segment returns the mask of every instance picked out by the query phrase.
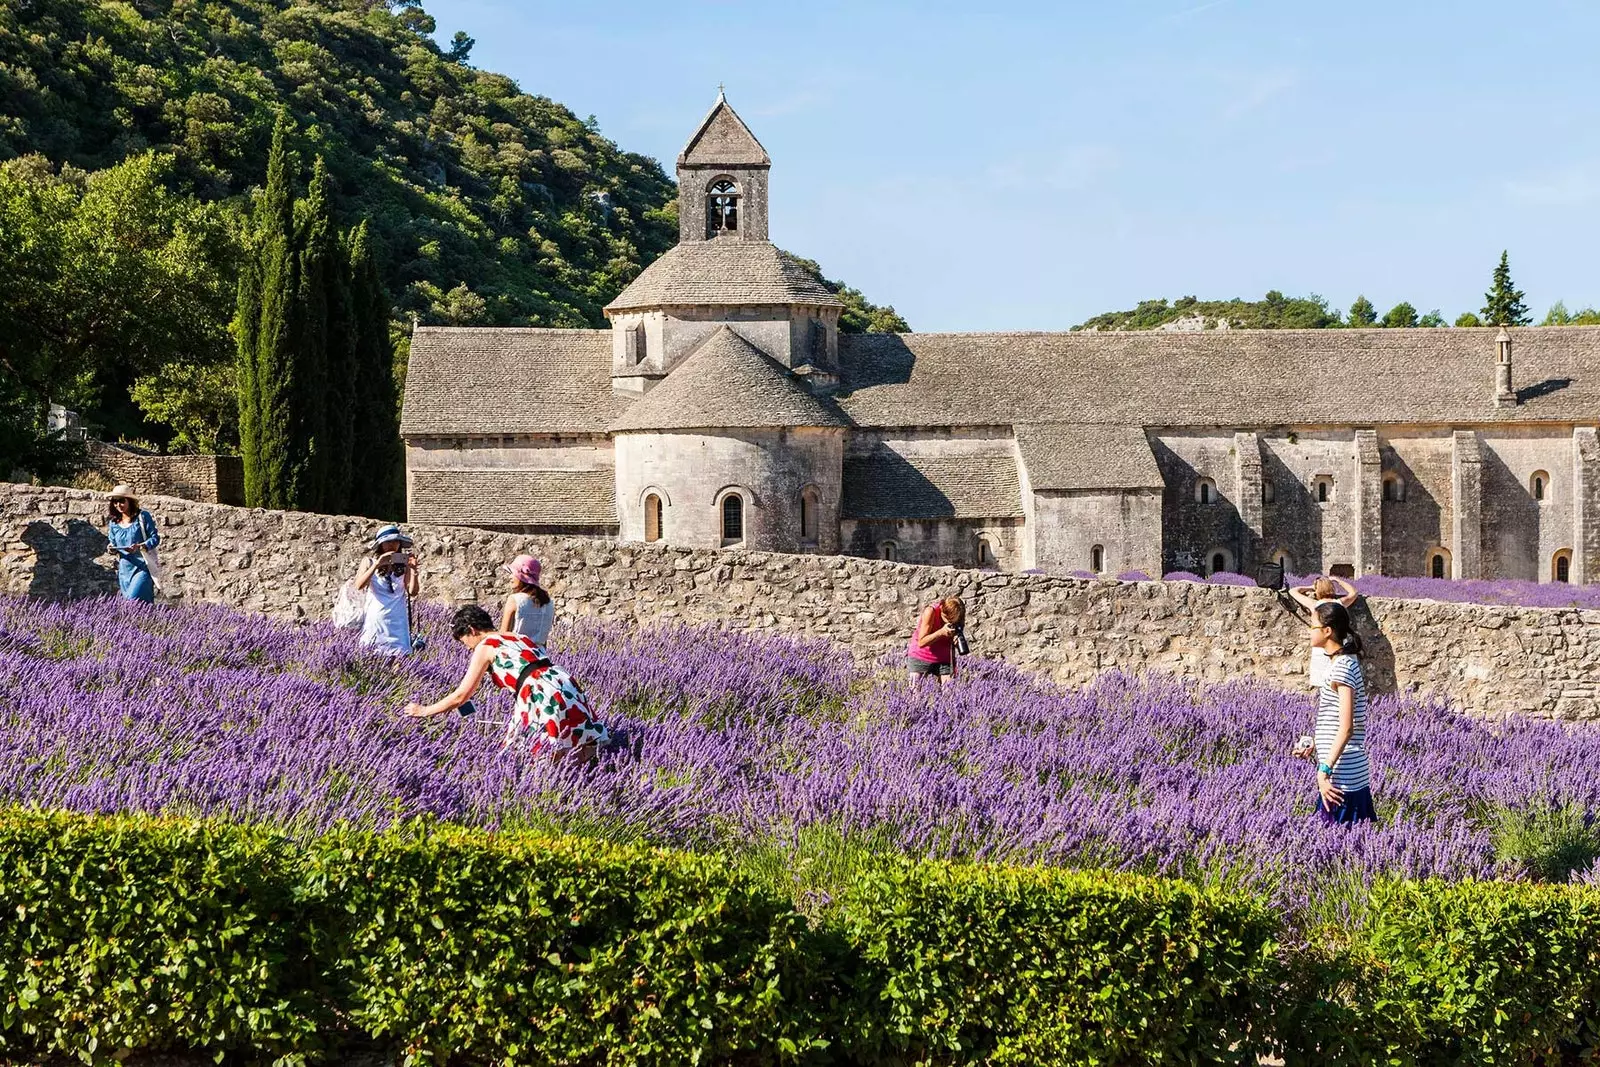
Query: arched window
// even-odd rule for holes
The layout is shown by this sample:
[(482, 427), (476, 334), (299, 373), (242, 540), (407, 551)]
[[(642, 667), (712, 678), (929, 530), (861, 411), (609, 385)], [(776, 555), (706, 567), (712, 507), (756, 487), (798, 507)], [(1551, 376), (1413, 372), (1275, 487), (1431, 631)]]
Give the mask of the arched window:
[(1384, 475), (1382, 485), (1382, 499), (1387, 502), (1398, 502), (1406, 500), (1406, 484), (1398, 475), (1391, 472)]
[(1275, 484), (1272, 480), (1268, 479), (1263, 481), (1262, 486), (1262, 499), (1263, 503), (1274, 503), (1276, 498)]
[(1314, 499), (1319, 503), (1329, 503), (1333, 501), (1334, 481), (1332, 475), (1319, 475), (1314, 478), (1312, 488)]
[(1429, 551), (1427, 558), (1427, 575), (1436, 579), (1444, 579), (1449, 577), (1450, 563), (1448, 551), (1442, 548), (1434, 548)]
[(722, 517), (722, 540), (724, 545), (744, 541), (744, 499), (738, 492), (730, 492), (724, 498), (721, 505)]
[(1232, 567), (1231, 553), (1224, 549), (1218, 548), (1209, 553), (1207, 575), (1231, 571)]
[(898, 546), (896, 542), (892, 540), (885, 540), (879, 543), (879, 555), (881, 559), (888, 561), (896, 561), (898, 558)]
[(1102, 545), (1095, 545), (1091, 548), (1090, 555), (1090, 571), (1097, 574), (1105, 571), (1104, 560), (1104, 549)]
[(1209, 504), (1217, 501), (1217, 493), (1214, 481), (1209, 478), (1201, 478), (1197, 482), (1195, 490), (1195, 498), (1198, 503)]
[(661, 496), (651, 493), (644, 498), (644, 515), (645, 531), (644, 538), (646, 542), (655, 542), (661, 539), (663, 510)]
[(1547, 472), (1540, 470), (1533, 473), (1530, 479), (1530, 492), (1534, 499), (1542, 503), (1546, 500), (1549, 494), (1549, 488), (1550, 478)]
[(1570, 574), (1572, 554), (1571, 550), (1564, 549), (1555, 553), (1552, 560), (1552, 581), (1566, 583), (1570, 582)]
[(975, 560), (977, 566), (986, 568), (997, 566), (997, 558), (992, 541), (985, 535), (979, 534), (975, 540)]
[(1286, 574), (1292, 572), (1292, 560), (1288, 553), (1280, 549), (1274, 552), (1271, 558), (1273, 563), (1282, 566)]
[(739, 225), (739, 211), (740, 193), (737, 186), (731, 178), (721, 177), (714, 180), (708, 190), (707, 203), (707, 238), (736, 233)]
[(818, 495), (815, 489), (809, 487), (801, 491), (800, 502), (800, 515), (801, 541), (815, 544), (818, 539), (819, 522), (818, 517)]

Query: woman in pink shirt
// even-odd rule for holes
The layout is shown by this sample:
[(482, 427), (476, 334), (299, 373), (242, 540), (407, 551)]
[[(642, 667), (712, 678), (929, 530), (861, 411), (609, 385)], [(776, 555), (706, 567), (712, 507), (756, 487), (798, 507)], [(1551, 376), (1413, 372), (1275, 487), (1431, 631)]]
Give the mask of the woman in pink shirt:
[(908, 679), (914, 684), (927, 677), (937, 677), (943, 685), (953, 677), (955, 670), (955, 639), (964, 622), (964, 604), (960, 598), (948, 597), (930, 605), (922, 612), (907, 649)]

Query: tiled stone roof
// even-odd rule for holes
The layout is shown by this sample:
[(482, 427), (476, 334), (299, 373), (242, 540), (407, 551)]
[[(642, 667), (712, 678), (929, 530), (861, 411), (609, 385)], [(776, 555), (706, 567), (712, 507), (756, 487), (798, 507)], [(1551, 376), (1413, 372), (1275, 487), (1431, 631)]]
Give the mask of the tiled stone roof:
[(610, 468), (590, 471), (450, 469), (414, 471), (407, 520), (411, 522), (484, 527), (527, 526), (591, 526), (616, 525), (615, 472)]
[(704, 341), (684, 362), (611, 424), (612, 432), (663, 430), (776, 427), (828, 427), (845, 425), (845, 421), (833, 407), (811, 394), (790, 372), (725, 325)]
[(610, 330), (419, 327), (412, 337), (400, 431), (407, 435), (492, 435), (574, 433), (604, 433), (610, 422), (627, 407), (627, 401), (613, 397), (610, 377), (612, 342)]
[(1140, 427), (1073, 423), (1069, 424), (1031, 424), (1015, 426), (1015, 437), (1033, 490), (1086, 490), (1163, 488), (1164, 482), (1144, 432)]
[(651, 264), (604, 309), (609, 312), (692, 305), (776, 305), (842, 306), (841, 302), (816, 279), (770, 242), (727, 237), (679, 244)]
[(1010, 518), (1023, 516), (1015, 458), (1007, 452), (987, 452), (956, 456), (908, 457), (882, 445), (865, 456), (845, 456), (841, 516), (848, 519)]
[(770, 158), (754, 135), (719, 92), (718, 99), (678, 157), (678, 166), (770, 166)]
[(1094, 420), (1130, 426), (1257, 426), (1417, 422), (1447, 424), (1529, 421), (1593, 421), (1600, 410), (1600, 327), (1513, 328), (1513, 381), (1524, 402), (1514, 407), (1494, 407), (1495, 328), (1272, 330), (1257, 331), (840, 335), (841, 407), (862, 426), (997, 425)]

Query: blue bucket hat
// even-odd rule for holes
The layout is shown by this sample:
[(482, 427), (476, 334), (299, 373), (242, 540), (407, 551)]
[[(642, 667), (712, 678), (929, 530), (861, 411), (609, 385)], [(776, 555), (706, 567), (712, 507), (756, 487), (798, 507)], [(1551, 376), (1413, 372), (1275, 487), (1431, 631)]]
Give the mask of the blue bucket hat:
[(390, 524), (381, 528), (373, 535), (371, 543), (374, 550), (380, 545), (388, 541), (399, 541), (402, 547), (410, 547), (413, 543), (412, 539), (401, 531), (398, 525)]

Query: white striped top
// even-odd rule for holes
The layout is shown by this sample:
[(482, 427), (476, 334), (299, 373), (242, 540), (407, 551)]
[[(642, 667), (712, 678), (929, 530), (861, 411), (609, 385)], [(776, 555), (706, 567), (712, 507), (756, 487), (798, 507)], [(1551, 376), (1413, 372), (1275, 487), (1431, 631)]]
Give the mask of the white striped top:
[(1335, 786), (1345, 792), (1369, 787), (1369, 765), (1365, 747), (1368, 701), (1363, 673), (1357, 657), (1341, 653), (1331, 657), (1327, 674), (1321, 688), (1315, 733), (1316, 749), (1319, 761), (1325, 762), (1331, 753), (1339, 731), (1340, 705), (1338, 685), (1349, 686), (1354, 692), (1352, 729), (1350, 737), (1333, 769), (1332, 781)]

